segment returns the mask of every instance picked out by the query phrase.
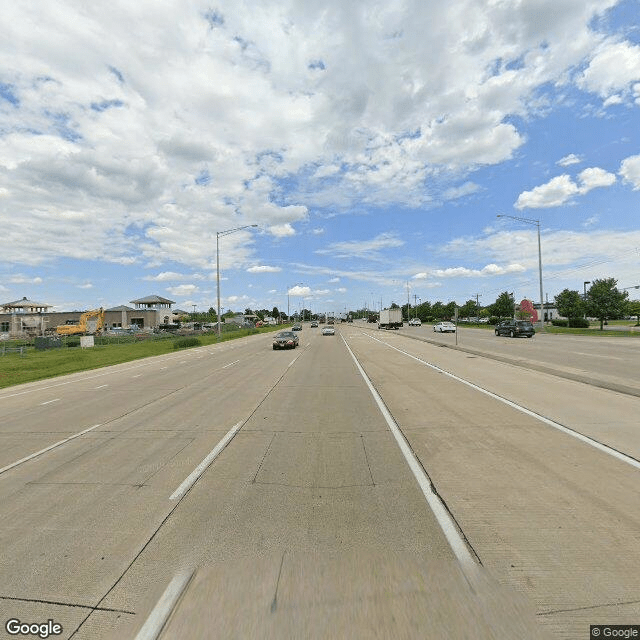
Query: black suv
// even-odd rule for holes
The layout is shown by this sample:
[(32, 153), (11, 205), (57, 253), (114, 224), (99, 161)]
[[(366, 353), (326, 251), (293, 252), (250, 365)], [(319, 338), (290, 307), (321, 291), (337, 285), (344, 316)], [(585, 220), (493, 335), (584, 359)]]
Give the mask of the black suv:
[(523, 336), (530, 338), (535, 334), (535, 329), (530, 321), (522, 320), (508, 320), (502, 322), (495, 326), (495, 336), (504, 335), (508, 335), (513, 338)]

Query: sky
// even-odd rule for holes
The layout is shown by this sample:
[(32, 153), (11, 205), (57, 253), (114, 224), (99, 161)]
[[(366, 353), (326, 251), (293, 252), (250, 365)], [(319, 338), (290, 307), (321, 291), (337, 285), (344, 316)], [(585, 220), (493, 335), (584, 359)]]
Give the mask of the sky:
[(352, 0), (204, 1), (194, 0), (22, 3), (1, 0), (0, 62), (0, 303), (28, 297), (60, 311), (117, 306), (154, 293), (175, 301), (174, 308), (203, 311), (216, 307), (216, 257), (220, 262), (221, 305), (224, 310), (309, 308), (319, 313), (429, 301), (490, 304), (503, 292), (539, 301), (538, 228), (540, 233), (544, 296), (550, 300), (565, 288), (582, 291), (585, 281), (614, 276), (620, 289), (640, 285), (640, 3), (636, 0)]

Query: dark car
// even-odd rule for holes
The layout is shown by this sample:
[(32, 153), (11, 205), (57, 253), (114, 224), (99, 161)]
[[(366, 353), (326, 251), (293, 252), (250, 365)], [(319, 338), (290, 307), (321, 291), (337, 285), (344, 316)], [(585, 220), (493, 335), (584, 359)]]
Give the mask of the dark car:
[(318, 322), (314, 321), (312, 321), (310, 327), (313, 328), (318, 328)]
[(298, 336), (292, 331), (284, 331), (277, 334), (273, 339), (273, 350), (282, 349), (294, 349), (298, 346), (299, 342)]
[(530, 338), (536, 333), (532, 323), (530, 321), (522, 320), (508, 320), (502, 322), (495, 326), (495, 336), (503, 335), (507, 335), (513, 338), (522, 336)]
[(292, 331), (300, 331), (302, 330), (302, 326), (299, 324), (297, 324), (292, 327)]

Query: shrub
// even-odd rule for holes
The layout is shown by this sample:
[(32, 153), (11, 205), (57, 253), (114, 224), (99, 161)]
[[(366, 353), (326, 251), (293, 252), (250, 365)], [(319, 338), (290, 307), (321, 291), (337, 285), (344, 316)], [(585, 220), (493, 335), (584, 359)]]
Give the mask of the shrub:
[(568, 326), (572, 328), (589, 328), (590, 324), (588, 320), (579, 316), (578, 318), (570, 318), (568, 322)]
[(173, 345), (174, 349), (186, 348), (201, 345), (201, 341), (196, 337), (184, 337), (176, 340)]
[(552, 319), (552, 322), (551, 320), (553, 326), (562, 327), (568, 327), (569, 323), (569, 321), (565, 319)]

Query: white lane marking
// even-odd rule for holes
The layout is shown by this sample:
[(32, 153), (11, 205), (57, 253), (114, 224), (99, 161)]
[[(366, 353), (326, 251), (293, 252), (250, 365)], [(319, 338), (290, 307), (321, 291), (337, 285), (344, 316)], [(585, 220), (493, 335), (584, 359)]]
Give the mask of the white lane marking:
[(222, 369), (225, 369), (234, 365), (241, 361), (240, 360), (236, 360), (236, 361), (230, 363), (222, 367)]
[(174, 576), (141, 629), (136, 636), (135, 640), (156, 640), (162, 631), (169, 617), (185, 589), (193, 576), (193, 570), (186, 570)]
[(137, 378), (142, 376), (142, 374), (135, 374), (137, 375), (133, 375), (132, 378)]
[(168, 369), (168, 368), (166, 365), (165, 367), (161, 367), (160, 370), (164, 370)]
[(108, 384), (102, 384), (104, 385), (100, 385), (94, 388), (95, 390), (103, 388), (108, 387)]
[(433, 490), (431, 482), (425, 471), (419, 463), (400, 429), (350, 348), (345, 339), (341, 336), (345, 345), (376, 402), (390, 429), (404, 457), (427, 501), (451, 548), (466, 575), (473, 574), (477, 569), (477, 565), (464, 539), (460, 533), (454, 521), (438, 496)]
[(69, 437), (41, 450), (23, 458), (0, 469), (0, 474), (1, 474), (21, 464), (37, 457), (80, 436), (100, 426), (100, 424), (97, 424)]
[(482, 393), (542, 422), (595, 448), (640, 470), (640, 460), (634, 458), (570, 428), (565, 426), (507, 399), (442, 369), (394, 346), (367, 334), (372, 339), (381, 343), (445, 375)]
[(215, 447), (180, 485), (168, 499), (175, 500), (183, 497), (195, 483), (208, 467), (224, 449), (244, 423), (244, 419), (232, 427), (229, 431)]
[(572, 354), (587, 356), (587, 357), (602, 358), (609, 360), (622, 360), (624, 359), (620, 357), (616, 357), (609, 355), (597, 354), (573, 351)]
[(57, 399), (54, 399), (40, 403), (41, 407), (43, 405), (46, 405), (55, 402), (60, 401), (60, 398), (55, 398)]

